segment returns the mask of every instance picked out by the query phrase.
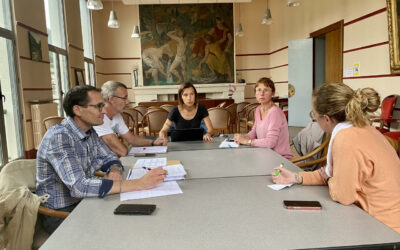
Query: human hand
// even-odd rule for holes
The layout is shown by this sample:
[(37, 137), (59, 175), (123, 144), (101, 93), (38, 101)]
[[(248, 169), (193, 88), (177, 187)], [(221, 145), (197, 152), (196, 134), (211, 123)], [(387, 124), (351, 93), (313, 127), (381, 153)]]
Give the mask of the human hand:
[(167, 136), (163, 137), (162, 137), (160, 133), (160, 137), (159, 137), (154, 141), (154, 145), (161, 146), (166, 146), (168, 143), (168, 141), (166, 137)]
[(122, 180), (122, 176), (121, 172), (119, 168), (116, 168), (112, 167), (109, 172), (105, 178), (106, 179), (112, 180), (115, 181), (120, 181)]
[(247, 135), (236, 134), (235, 133), (234, 138), (235, 143), (240, 144), (247, 145), (248, 143), (249, 138), (248, 137)]
[(151, 170), (145, 175), (141, 178), (139, 180), (140, 185), (141, 189), (149, 189), (163, 182), (168, 172), (161, 167), (158, 167)]
[(203, 137), (203, 141), (208, 142), (214, 142), (214, 138), (208, 133), (206, 133)]
[[(280, 167), (277, 167), (273, 169), (275, 170), (275, 171), (271, 173), (272, 179), (273, 182), (277, 184), (287, 184), (296, 183), (296, 179), (295, 177), (296, 173), (290, 171), (284, 168)], [(278, 175), (276, 177), (276, 171), (279, 171)]]

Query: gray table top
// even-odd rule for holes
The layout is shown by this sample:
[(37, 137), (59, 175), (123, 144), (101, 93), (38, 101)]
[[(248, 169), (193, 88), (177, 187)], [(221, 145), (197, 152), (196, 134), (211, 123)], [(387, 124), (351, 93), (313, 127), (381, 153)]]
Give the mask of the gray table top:
[[(343, 206), (330, 199), (327, 186), (296, 186), (278, 191), (273, 191), (266, 186), (271, 183), (271, 178), (264, 176), (187, 180), (179, 182), (184, 194), (129, 201), (123, 203), (157, 204), (157, 210), (150, 216), (128, 216), (114, 215), (113, 210), (120, 204), (119, 195), (111, 195), (103, 199), (93, 198), (84, 199), (79, 205), (46, 242), (41, 249), (208, 249), (281, 249), (353, 246), (364, 244), (376, 244), (400, 242), (400, 235), (373, 218), (355, 206)], [(320, 211), (286, 210), (282, 204), (282, 200), (319, 200), (324, 208)]]
[[(295, 171), (299, 171), (301, 170), (289, 161), (272, 150), (267, 148), (241, 147), (240, 150), (234, 149), (202, 150), (180, 151), (171, 151), (164, 154), (157, 154), (156, 157), (167, 157), (167, 160), (180, 160), (188, 174), (186, 178), (190, 179), (197, 178), (210, 178), (227, 177), (248, 176), (263, 175), (270, 174), (273, 170), (273, 168), (283, 163), (286, 168)], [(130, 168), (135, 163), (137, 159), (141, 159), (144, 157), (123, 157), (121, 160), (126, 169)]]
[[(170, 140), (168, 143), (168, 151), (179, 151), (198, 150), (207, 150), (220, 149), (219, 147), (220, 143), (226, 139), (227, 138), (233, 139), (233, 134), (228, 134), (230, 135), (220, 136), (214, 137), (214, 142), (193, 141), (172, 142)], [(233, 148), (236, 149), (245, 148), (250, 146), (240, 145), (240, 147), (238, 148)]]

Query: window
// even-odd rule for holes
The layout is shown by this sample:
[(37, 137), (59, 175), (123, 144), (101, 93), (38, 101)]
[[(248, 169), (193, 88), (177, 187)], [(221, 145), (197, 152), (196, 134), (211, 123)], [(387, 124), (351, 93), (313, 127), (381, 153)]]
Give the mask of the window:
[(85, 69), (85, 81), (87, 85), (90, 85), (95, 86), (94, 65), (93, 45), (92, 40), (91, 18), (91, 14), (89, 10), (86, 6), (86, 0), (80, 0), (80, 9), (81, 21), (82, 33), (84, 53)]
[(58, 112), (60, 116), (63, 116), (62, 100), (64, 95), (69, 89), (69, 81), (67, 57), (64, 23), (63, 0), (44, 0), (45, 6), (46, 20), (49, 48), (51, 79), (53, 98), (58, 105)]
[(0, 80), (0, 159), (0, 166), (1, 166), (12, 160), (23, 157), (23, 148), (19, 99), (18, 86), (15, 59), (14, 34), (12, 30), (11, 20), (10, 1), (8, 0), (2, 0), (0, 3)]

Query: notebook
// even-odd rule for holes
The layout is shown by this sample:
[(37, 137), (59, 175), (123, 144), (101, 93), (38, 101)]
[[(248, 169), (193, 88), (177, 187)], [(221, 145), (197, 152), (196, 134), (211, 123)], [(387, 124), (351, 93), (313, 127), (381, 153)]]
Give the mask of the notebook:
[(170, 136), (171, 136), (171, 140), (172, 142), (179, 141), (190, 141), (203, 140), (203, 136), (204, 130), (203, 128), (192, 128), (190, 129), (176, 129), (172, 130)]

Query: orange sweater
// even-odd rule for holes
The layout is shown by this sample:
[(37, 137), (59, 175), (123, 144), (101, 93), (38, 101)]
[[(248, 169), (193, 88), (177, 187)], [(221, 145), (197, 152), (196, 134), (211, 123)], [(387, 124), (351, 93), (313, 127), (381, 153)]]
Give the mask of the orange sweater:
[(317, 170), (313, 172), (307, 172), (301, 173), (304, 185), (324, 185), (328, 184), (330, 193), (332, 199), (346, 205), (355, 204), (360, 207), (374, 217), (394, 230), (400, 233), (400, 160), (392, 146), (388, 142), (376, 128), (370, 126), (362, 128), (352, 127), (341, 131), (336, 135), (332, 144), (332, 165), (333, 173), (327, 184), (321, 173), (324, 169)]

